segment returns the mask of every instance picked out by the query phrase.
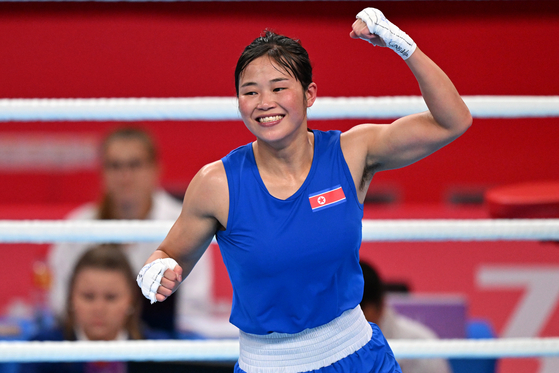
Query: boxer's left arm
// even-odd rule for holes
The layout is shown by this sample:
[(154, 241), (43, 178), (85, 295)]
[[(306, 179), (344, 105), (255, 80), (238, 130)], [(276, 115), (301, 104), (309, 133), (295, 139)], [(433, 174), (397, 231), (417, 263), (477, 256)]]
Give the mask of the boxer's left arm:
[[(471, 124), (472, 118), (468, 109), (448, 76), (428, 57), (418, 48), (410, 37), (389, 21), (376, 9), (368, 8), (358, 14), (358, 18), (353, 24), (350, 36), (367, 40), (376, 46), (385, 46), (391, 48), (403, 58), (417, 80), (423, 97), (429, 110), (425, 112), (406, 116), (399, 119), (388, 125), (362, 124), (344, 133), (344, 139), (349, 149), (355, 143), (360, 142), (366, 157), (366, 167), (378, 171), (406, 166), (434, 152), (460, 136)], [(377, 70), (383, 66), (375, 66)]]

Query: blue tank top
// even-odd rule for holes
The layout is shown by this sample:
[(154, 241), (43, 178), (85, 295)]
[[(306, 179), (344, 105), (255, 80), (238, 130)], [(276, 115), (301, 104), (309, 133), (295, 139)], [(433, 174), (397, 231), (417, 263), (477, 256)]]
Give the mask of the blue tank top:
[(233, 288), (233, 300), (230, 321), (244, 332), (255, 334), (279, 333), (295, 333), (327, 323), (360, 303), (363, 292), (363, 278), (359, 263), (359, 251), (362, 235), (363, 204), (359, 203), (354, 183), (340, 146), (340, 131), (314, 131), (314, 156), (308, 176), (298, 191), (287, 199), (281, 200), (269, 194), (259, 174), (251, 143), (236, 149), (222, 159), (227, 176), (229, 191), (229, 212), (226, 230), (218, 232), (216, 236)]

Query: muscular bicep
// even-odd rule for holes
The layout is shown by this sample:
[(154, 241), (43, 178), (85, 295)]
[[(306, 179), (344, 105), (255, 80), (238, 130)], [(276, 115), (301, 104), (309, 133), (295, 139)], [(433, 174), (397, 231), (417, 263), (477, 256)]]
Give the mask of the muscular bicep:
[(416, 162), (444, 146), (459, 136), (459, 134), (453, 133), (437, 125), (429, 112), (410, 115), (399, 119), (389, 124), (361, 124), (342, 134), (341, 142), (343, 153), (354, 180), (359, 196), (363, 200), (370, 182), (374, 174), (379, 171), (400, 168)]
[(354, 127), (351, 131), (355, 132), (352, 137), (352, 142), (357, 143), (363, 149), (361, 153), (365, 158), (364, 169), (378, 171), (400, 168), (413, 163), (425, 157), (451, 142), (459, 136), (436, 124), (430, 112), (425, 112), (407, 116), (399, 119), (390, 124), (364, 124)]
[(407, 116), (399, 119), (381, 129), (377, 137), (378, 142), (371, 147), (369, 153), (371, 158), (379, 164), (379, 170), (395, 169), (409, 165), (431, 154), (456, 139), (460, 134), (441, 126), (436, 123), (430, 112), (425, 112)]

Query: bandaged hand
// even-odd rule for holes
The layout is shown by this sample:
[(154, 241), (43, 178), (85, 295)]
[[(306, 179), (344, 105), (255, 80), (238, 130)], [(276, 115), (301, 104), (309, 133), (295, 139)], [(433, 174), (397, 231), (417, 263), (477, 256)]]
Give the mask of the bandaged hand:
[(165, 273), (169, 268), (172, 272), (179, 264), (174, 260), (170, 258), (166, 258), (164, 259), (157, 259), (152, 262), (145, 265), (140, 271), (137, 277), (137, 282), (142, 291), (143, 295), (150, 300), (152, 304), (157, 302), (156, 296), (160, 287), (163, 286), (166, 290), (163, 291), (169, 294), (159, 293), (166, 297), (172, 294), (176, 289), (180, 283), (180, 274), (173, 273), (171, 278), (166, 278)]
[(380, 10), (373, 8), (366, 8), (357, 14), (357, 19), (362, 20), (366, 25), (370, 33), (378, 36), (383, 42), (378, 41), (375, 37), (366, 36), (359, 32), (361, 31), (355, 29), (355, 23), (354, 26), (354, 31), (352, 31), (352, 37), (354, 35), (375, 45), (381, 46), (385, 46), (393, 50), (405, 60), (409, 58), (412, 55), (416, 48), (416, 43), (404, 32), (395, 25), (388, 21)]

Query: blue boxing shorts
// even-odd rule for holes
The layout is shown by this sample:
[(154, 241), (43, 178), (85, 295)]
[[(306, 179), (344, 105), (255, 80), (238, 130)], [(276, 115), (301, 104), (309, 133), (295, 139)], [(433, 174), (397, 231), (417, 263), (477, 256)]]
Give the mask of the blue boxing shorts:
[(365, 320), (360, 308), (346, 311), (339, 317), (328, 324), (292, 335), (277, 333), (271, 335), (259, 336), (240, 332), (241, 351), (239, 360), (235, 366), (234, 373), (272, 373), (276, 372), (289, 373), (309, 372), (324, 373), (402, 373), (401, 369), (395, 358), (393, 353), (384, 336), (376, 324), (369, 323)]

